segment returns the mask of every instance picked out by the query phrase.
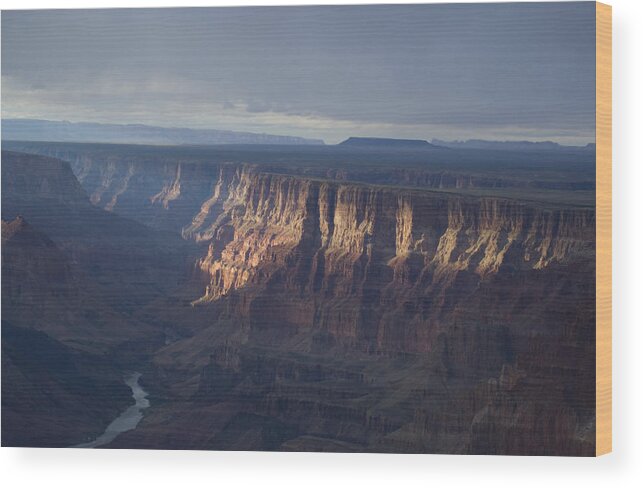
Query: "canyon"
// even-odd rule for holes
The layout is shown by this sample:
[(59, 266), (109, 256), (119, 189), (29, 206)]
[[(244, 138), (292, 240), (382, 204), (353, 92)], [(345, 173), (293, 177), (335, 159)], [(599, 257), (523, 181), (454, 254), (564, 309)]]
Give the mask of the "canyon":
[[(593, 455), (595, 433), (595, 224), (593, 154), (588, 150), (518, 152), (441, 148), (430, 144), (310, 146), (303, 147), (200, 146), (170, 147), (3, 141), (2, 170), (3, 266), (3, 329), (33, 335), (77, 364), (95, 361), (96, 368), (67, 367), (62, 374), (99, 390), (119, 389), (110, 402), (90, 405), (98, 414), (71, 429), (63, 441), (70, 446), (102, 431), (129, 400), (127, 388), (117, 379), (127, 371), (138, 370), (151, 404), (137, 428), (123, 433), (106, 446), (115, 448), (405, 452), (488, 454)], [(30, 415), (13, 406), (5, 415), (5, 388), (25, 389), (45, 372), (43, 364), (32, 365), (27, 341), (3, 337), (3, 440), (9, 414), (12, 425), (27, 425)], [(17, 444), (33, 442), (16, 429), (9, 439)], [(62, 406), (79, 392), (64, 390)]]

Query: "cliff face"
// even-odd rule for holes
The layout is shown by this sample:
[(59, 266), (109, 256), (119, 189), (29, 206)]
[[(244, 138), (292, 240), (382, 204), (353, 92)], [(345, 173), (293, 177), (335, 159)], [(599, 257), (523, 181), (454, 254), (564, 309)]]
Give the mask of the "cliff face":
[[(233, 340), (240, 349), (218, 348), (202, 371), (197, 399), (231, 400), (238, 410), (278, 420), (294, 432), (280, 449), (307, 449), (516, 454), (593, 454), (594, 384), (590, 372), (594, 371), (594, 210), (589, 208), (552, 206), (498, 198), (479, 198), (329, 182), (261, 173), (247, 167), (232, 174), (202, 210), (191, 229), (193, 235), (211, 239), (206, 255), (197, 263), (208, 284), (196, 306), (215, 305), (219, 321), (232, 321), (244, 332)], [(313, 362), (273, 355), (264, 349), (253, 352), (248, 344), (313, 356)], [(326, 355), (345, 358), (340, 368), (323, 367)], [(181, 355), (181, 343), (160, 355), (160, 364), (167, 364), (166, 355)], [(207, 217), (207, 208), (221, 208), (220, 215)], [(204, 338), (197, 335), (188, 348), (194, 348)], [(407, 378), (401, 382), (392, 372), (398, 370)]]
[[(213, 301), (238, 293), (254, 297), (242, 311), (249, 323), (260, 329), (263, 322), (271, 322), (273, 312), (292, 326), (313, 328), (322, 335), (368, 350), (418, 352), (430, 350), (444, 324), (455, 322), (472, 298), (501, 285), (504, 276), (547, 276), (592, 260), (593, 252), (594, 212), (590, 209), (553, 209), (499, 198), (473, 198), (396, 190), (362, 185), (338, 184), (260, 173), (247, 168), (232, 175), (224, 192), (219, 186), (190, 229), (191, 235), (211, 238), (207, 254), (197, 263), (210, 282), (198, 303)], [(501, 290), (508, 301), (521, 291), (508, 289)], [(214, 218), (206, 213), (215, 206), (223, 211)], [(546, 293), (547, 283), (542, 290), (529, 289), (529, 293)]]
[(97, 161), (93, 158), (85, 155), (75, 155), (70, 164), (79, 181), (88, 192), (92, 203), (107, 210), (112, 211), (159, 229), (180, 232), (183, 226), (190, 221), (212, 190), (213, 183), (217, 181), (219, 169), (216, 165), (206, 165), (183, 164), (180, 162), (130, 161), (117, 158)]
[(102, 289), (102, 299), (112, 307), (130, 312), (135, 308), (158, 297), (166, 291), (175, 287), (182, 278), (187, 264), (185, 260), (186, 242), (175, 236), (164, 234), (113, 212), (108, 212), (93, 205), (71, 170), (69, 163), (57, 159), (2, 151), (2, 217), (9, 222), (19, 215), (54, 242), (58, 249), (86, 275), (87, 281)]
[[(71, 265), (62, 251), (45, 235), (32, 228), (21, 216), (11, 221), (2, 221), (2, 286), (3, 320), (20, 323), (41, 322), (41, 327), (49, 330), (57, 328), (56, 321), (66, 321), (69, 328), (69, 316), (81, 307), (81, 294)], [(87, 329), (85, 335), (91, 334)]]
[[(577, 180), (559, 180), (572, 186), (564, 202), (559, 195), (505, 192), (497, 174), (454, 178), (443, 172), (427, 180), (407, 168), (369, 170), (368, 165), (349, 169), (290, 165), (285, 172), (266, 164), (142, 157), (132, 148), (132, 156), (62, 151), (84, 188), (59, 175), (70, 170), (63, 165), (50, 178), (15, 155), (3, 155), (3, 213), (20, 213), (50, 237), (35, 240), (46, 264), (18, 253), (29, 248), (3, 243), (3, 276), (13, 277), (9, 287), (3, 281), (3, 312), (29, 318), (27, 310), (39, 310), (31, 293), (57, 293), (48, 275), (84, 270), (102, 296), (153, 327), (154, 331), (130, 322), (139, 334), (159, 335), (163, 328), (172, 329), (161, 345), (157, 340), (147, 379), (150, 390), (167, 401), (152, 407), (138, 429), (119, 437), (116, 446), (136, 447), (524, 454), (593, 455), (594, 442), (595, 210), (581, 203), (572, 189)], [(393, 185), (398, 179), (413, 174), (411, 188)], [(6, 225), (8, 239), (14, 239), (21, 222)], [(141, 226), (141, 221), (169, 232), (162, 234)], [(91, 304), (103, 319), (111, 321), (109, 313)], [(513, 174), (501, 181), (525, 185)], [(345, 182), (352, 175), (363, 174), (362, 182)], [(386, 186), (363, 182), (390, 178)], [(77, 298), (80, 285), (64, 292)], [(477, 191), (499, 185), (501, 192)], [(16, 256), (5, 261), (5, 249)]]
[(63, 447), (79, 443), (99, 434), (131, 402), (131, 392), (122, 382), (119, 364), (141, 357), (145, 351), (162, 343), (163, 334), (157, 327), (134, 317), (134, 312), (167, 289), (181, 272), (174, 242), (170, 238), (160, 247), (157, 233), (92, 205), (67, 163), (56, 159), (2, 151), (2, 443), (9, 446)]
[[(290, 149), (255, 151), (240, 149), (236, 151), (220, 146), (205, 148), (155, 148), (132, 146), (21, 142), (6, 142), (7, 146), (16, 150), (43, 155), (67, 161), (84, 189), (94, 204), (154, 228), (191, 235), (194, 231), (193, 219), (212, 198), (225, 201), (227, 196), (215, 197), (217, 187), (224, 190), (231, 174), (243, 167), (251, 167), (259, 172), (297, 176), (307, 179), (321, 179), (342, 182), (360, 182), (385, 186), (395, 185), (425, 189), (478, 191), (499, 194), (509, 190), (518, 198), (524, 197), (524, 191), (559, 192), (557, 198), (583, 199), (586, 203), (592, 199), (595, 186), (593, 171), (587, 171), (588, 152), (581, 155), (548, 154), (546, 159), (531, 155), (532, 161), (521, 153), (499, 153), (490, 158), (483, 150), (478, 161), (476, 153), (439, 149), (406, 152), (390, 149), (386, 152), (338, 147), (316, 148), (312, 153), (299, 149)], [(215, 207), (204, 211), (211, 216), (218, 215), (219, 209)]]
[(2, 221), (2, 320), (14, 326), (37, 329), (48, 334), (51, 338), (84, 350), (104, 353), (111, 348), (126, 341), (148, 337), (152, 332), (149, 327), (110, 306), (110, 289), (92, 280), (88, 273), (49, 237), (29, 224), (22, 216), (10, 221)]

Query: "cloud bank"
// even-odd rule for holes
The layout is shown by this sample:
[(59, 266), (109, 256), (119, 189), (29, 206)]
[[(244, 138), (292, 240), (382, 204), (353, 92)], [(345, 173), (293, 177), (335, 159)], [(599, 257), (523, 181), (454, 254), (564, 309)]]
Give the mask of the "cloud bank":
[(427, 138), (550, 139), (563, 143), (582, 144), (594, 141), (594, 10), (592, 2), (559, 4), (413, 5), (314, 7), (28, 11), (2, 12), (2, 117), (7, 118), (38, 118), (58, 120), (128, 123), (284, 133), (336, 142), (351, 135)]

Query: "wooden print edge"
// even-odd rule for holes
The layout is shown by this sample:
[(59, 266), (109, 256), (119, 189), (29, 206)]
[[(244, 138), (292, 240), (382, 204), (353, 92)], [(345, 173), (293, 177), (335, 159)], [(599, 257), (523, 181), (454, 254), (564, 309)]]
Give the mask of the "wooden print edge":
[(611, 221), (612, 185), (612, 135), (611, 131), (612, 111), (612, 6), (596, 2), (596, 456), (612, 452), (612, 266), (612, 225)]

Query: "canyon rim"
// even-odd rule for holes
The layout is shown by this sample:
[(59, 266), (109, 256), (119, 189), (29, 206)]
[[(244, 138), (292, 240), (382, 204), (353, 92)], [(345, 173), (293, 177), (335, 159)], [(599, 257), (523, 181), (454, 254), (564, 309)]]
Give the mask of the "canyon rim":
[(588, 456), (599, 453), (597, 417), (597, 236), (602, 217), (597, 206), (597, 156), (602, 148), (597, 125), (597, 3), (561, 3), (3, 11), (2, 16), (2, 446)]

